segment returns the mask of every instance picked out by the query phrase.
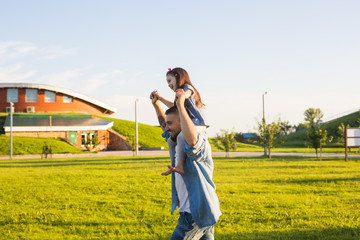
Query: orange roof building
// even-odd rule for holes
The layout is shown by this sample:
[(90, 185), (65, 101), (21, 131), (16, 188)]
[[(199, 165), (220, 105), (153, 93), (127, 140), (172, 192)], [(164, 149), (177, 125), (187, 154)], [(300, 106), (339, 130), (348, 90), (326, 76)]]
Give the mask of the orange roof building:
[[(104, 103), (79, 93), (66, 89), (42, 84), (20, 83), (0, 83), (0, 112), (10, 112), (10, 102), (14, 103), (13, 135), (17, 136), (40, 137), (61, 138), (65, 140), (69, 143), (79, 148), (83, 148), (88, 137), (94, 138), (96, 135), (100, 142), (98, 150), (126, 150), (130, 148), (126, 143), (126, 139), (111, 129), (113, 125), (112, 121), (94, 117), (91, 115), (108, 116), (116, 112), (115, 108)], [(10, 117), (8, 116), (5, 121), (4, 128), (6, 136), (10, 134)], [(65, 114), (68, 113), (82, 113), (82, 115), (76, 114)], [(31, 114), (21, 114), (23, 113), (33, 113)]]
[(14, 112), (18, 113), (25, 112), (31, 113), (38, 112), (55, 112), (59, 113), (74, 112), (104, 116), (108, 116), (116, 112), (115, 108), (104, 103), (79, 93), (66, 89), (43, 84), (21, 83), (0, 83), (0, 112), (9, 112), (10, 101), (14, 103)]

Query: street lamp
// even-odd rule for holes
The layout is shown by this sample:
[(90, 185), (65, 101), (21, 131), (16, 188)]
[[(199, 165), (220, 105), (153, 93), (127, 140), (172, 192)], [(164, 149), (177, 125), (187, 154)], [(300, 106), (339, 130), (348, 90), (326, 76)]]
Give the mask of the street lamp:
[(268, 92), (266, 90), (264, 94), (262, 94), (263, 110), (263, 116), (264, 132), (264, 156), (268, 155), (267, 154), (266, 147), (266, 127), (265, 112), (265, 96)]
[(14, 103), (12, 102), (10, 102), (10, 159), (12, 159), (13, 151), (13, 119)]
[(138, 156), (138, 105), (139, 99), (136, 99), (135, 102), (135, 140), (136, 138), (135, 142), (136, 152), (136, 156)]

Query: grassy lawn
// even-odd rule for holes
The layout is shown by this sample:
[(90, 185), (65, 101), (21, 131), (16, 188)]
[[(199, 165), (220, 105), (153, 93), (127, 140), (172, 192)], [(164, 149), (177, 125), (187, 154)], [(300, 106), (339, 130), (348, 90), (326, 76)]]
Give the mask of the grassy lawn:
[[(51, 148), (53, 153), (82, 153), (82, 150), (79, 149), (59, 139), (49, 138), (22, 137), (18, 137), (14, 136), (13, 139), (13, 155), (34, 154), (41, 154), (43, 150), (43, 146), (46, 144), (52, 147)], [(0, 135), (0, 155), (8, 155), (10, 150), (10, 136)]]
[[(0, 239), (135, 239), (139, 240), (156, 239), (168, 239), (176, 224), (178, 215), (170, 215), (170, 177), (164, 177), (159, 174), (166, 169), (169, 160), (165, 157), (140, 157), (136, 158), (115, 157), (107, 158), (56, 159), (51, 161), (33, 160), (0, 160)], [(360, 239), (360, 160), (345, 162), (341, 159), (328, 158), (320, 162), (312, 158), (288, 157), (275, 157), (270, 161), (263, 158), (239, 158), (214, 158), (215, 167), (214, 176), (223, 215), (216, 227), (215, 239), (227, 240), (236, 239)]]

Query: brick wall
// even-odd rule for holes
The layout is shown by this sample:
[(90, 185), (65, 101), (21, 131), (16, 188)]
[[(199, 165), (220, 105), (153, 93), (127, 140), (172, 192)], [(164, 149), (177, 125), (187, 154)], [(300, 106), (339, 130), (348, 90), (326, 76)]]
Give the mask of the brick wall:
[(129, 147), (126, 143), (126, 139), (125, 137), (110, 129), (108, 130), (109, 134), (109, 145), (108, 149), (111, 150), (131, 150), (130, 145)]
[[(15, 112), (25, 112), (28, 106), (35, 106), (35, 112), (75, 112), (91, 114), (96, 115), (108, 116), (108, 113), (103, 113), (107, 110), (103, 108), (82, 100), (77, 98), (73, 98), (73, 102), (69, 103), (63, 103), (63, 93), (56, 93), (56, 102), (45, 102), (45, 90), (38, 89), (38, 97), (37, 102), (26, 102), (26, 88), (18, 88), (18, 103), (14, 103)], [(0, 88), (0, 112), (6, 112), (6, 107), (9, 107), (10, 105), (7, 101), (7, 89), (4, 88)]]

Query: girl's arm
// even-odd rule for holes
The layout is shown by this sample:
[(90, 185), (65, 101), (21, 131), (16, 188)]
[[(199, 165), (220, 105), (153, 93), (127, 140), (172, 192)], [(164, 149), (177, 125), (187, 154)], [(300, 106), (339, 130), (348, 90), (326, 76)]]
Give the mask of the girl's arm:
[(157, 98), (159, 101), (160, 101), (169, 108), (173, 107), (174, 106), (174, 102), (172, 102), (167, 99), (163, 97), (156, 91), (153, 92), (153, 93)]
[(174, 106), (174, 102), (170, 101), (169, 100), (164, 98), (160, 96), (159, 95), (159, 100), (165, 105), (169, 108), (173, 107)]
[(186, 99), (190, 97), (193, 93), (194, 92), (190, 89), (187, 89), (185, 92), (185, 97)]

